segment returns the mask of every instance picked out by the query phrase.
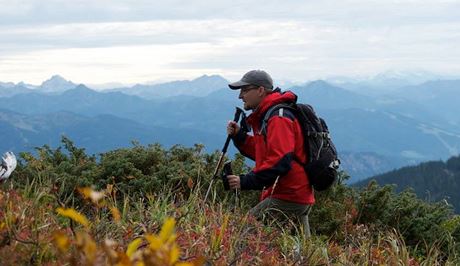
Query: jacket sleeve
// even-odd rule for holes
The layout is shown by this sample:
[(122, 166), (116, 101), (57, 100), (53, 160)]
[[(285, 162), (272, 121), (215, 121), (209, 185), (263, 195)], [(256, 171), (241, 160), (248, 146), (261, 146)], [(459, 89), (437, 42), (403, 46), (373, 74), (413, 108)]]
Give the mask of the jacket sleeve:
[(255, 189), (259, 190), (270, 186), (274, 183), (278, 176), (281, 177), (287, 173), (288, 173), (291, 168), (291, 164), (294, 158), (295, 138), (294, 121), (287, 117), (274, 116), (269, 119), (267, 126), (266, 145), (266, 153), (262, 164), (247, 174), (240, 177), (241, 188), (246, 190)]
[(243, 156), (250, 158), (251, 160), (255, 160), (255, 144), (254, 137), (246, 132), (242, 130), (239, 130), (239, 131), (236, 135), (232, 137), (233, 142), (235, 146)]

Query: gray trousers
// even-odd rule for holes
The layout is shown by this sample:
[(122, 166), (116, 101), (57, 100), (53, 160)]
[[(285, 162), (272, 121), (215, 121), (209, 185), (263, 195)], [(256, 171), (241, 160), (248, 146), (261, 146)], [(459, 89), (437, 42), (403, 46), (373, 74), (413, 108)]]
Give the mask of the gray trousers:
[(311, 205), (307, 205), (290, 202), (274, 198), (266, 198), (251, 209), (250, 209), (249, 213), (257, 218), (266, 222), (268, 221), (272, 221), (276, 222), (281, 225), (285, 225), (287, 221), (288, 222), (294, 222), (294, 225), (301, 225), (304, 233), (307, 238), (311, 237), (310, 227), (308, 219), (308, 215), (311, 209)]

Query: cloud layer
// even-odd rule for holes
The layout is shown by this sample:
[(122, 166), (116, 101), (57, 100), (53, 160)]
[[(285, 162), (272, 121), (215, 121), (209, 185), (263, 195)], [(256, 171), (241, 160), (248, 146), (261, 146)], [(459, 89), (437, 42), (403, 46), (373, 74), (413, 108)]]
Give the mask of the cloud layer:
[(192, 78), (202, 74), (220, 74), (230, 78), (237, 78), (248, 69), (259, 68), (267, 69), (276, 78), (302, 81), (334, 75), (370, 75), (390, 69), (410, 70), (421, 69), (442, 73), (453, 74), (460, 73), (460, 28), (460, 1), (306, 1), (237, 1), (231, 5), (216, 1), (172, 1), (158, 5), (148, 1), (23, 1), (19, 4), (0, 0), (0, 80), (38, 82), (58, 73), (74, 81), (94, 83), (113, 82), (135, 83), (161, 79)]

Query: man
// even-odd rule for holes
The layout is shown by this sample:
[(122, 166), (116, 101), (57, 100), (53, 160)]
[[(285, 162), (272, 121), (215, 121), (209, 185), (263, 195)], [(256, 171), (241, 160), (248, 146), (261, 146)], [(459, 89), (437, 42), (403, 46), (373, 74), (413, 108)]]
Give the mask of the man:
[(252, 128), (253, 135), (244, 132), (234, 120), (228, 123), (227, 132), (232, 138), (235, 145), (243, 155), (255, 161), (255, 166), (251, 172), (241, 176), (228, 175), (229, 186), (233, 189), (238, 188), (242, 190), (262, 190), (261, 201), (249, 212), (260, 219), (267, 216), (278, 217), (294, 216), (302, 223), (305, 235), (310, 237), (310, 230), (308, 222), (308, 214), (311, 206), (315, 201), (312, 188), (309, 183), (308, 177), (301, 163), (307, 160), (304, 149), (303, 138), (300, 124), (290, 110), (282, 108), (273, 111), (267, 122), (265, 130), (260, 128), (268, 110), (275, 105), (282, 103), (295, 103), (298, 97), (292, 92), (281, 92), (278, 88), (273, 91), (273, 81), (269, 74), (261, 70), (253, 70), (246, 73), (239, 81), (229, 84), (230, 89), (239, 90), (239, 98), (243, 102), (245, 110), (252, 110), (246, 121)]

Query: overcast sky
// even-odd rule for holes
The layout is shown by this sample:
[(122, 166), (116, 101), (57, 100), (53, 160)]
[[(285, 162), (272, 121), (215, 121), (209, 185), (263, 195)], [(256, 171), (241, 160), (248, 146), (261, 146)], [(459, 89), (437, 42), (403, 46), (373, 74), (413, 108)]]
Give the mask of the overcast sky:
[(204, 74), (219, 74), (231, 80), (240, 78), (248, 69), (265, 69), (277, 80), (305, 81), (333, 76), (371, 76), (388, 70), (407, 71), (424, 71), (449, 75), (460, 75), (460, 0), (365, 0), (305, 1), (293, 0), (274, 1), (268, 0), (198, 1), (72, 0), (29, 0), (13, 1), (0, 0), (0, 81), (24, 82), (39, 84), (54, 74), (58, 74), (77, 83), (99, 83), (118, 82), (128, 84), (194, 78)]

